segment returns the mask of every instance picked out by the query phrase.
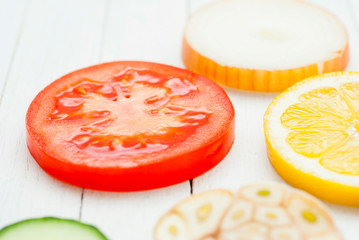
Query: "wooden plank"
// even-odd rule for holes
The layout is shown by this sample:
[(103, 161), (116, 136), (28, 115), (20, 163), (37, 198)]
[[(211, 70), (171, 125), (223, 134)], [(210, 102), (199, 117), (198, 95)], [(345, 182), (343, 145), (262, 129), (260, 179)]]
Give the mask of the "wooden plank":
[[(281, 181), (272, 168), (266, 157), (262, 118), (267, 107), (277, 94), (254, 93), (227, 88), (225, 89), (234, 106), (236, 114), (236, 126), (235, 135), (236, 139), (230, 152), (220, 164), (208, 173), (193, 180), (193, 192), (196, 193), (215, 188), (225, 188), (235, 190), (244, 185), (255, 182), (271, 179)], [(215, 1), (213, 0), (191, 0), (190, 7), (191, 14), (207, 4)]]
[(232, 149), (223, 161), (211, 171), (193, 180), (193, 191), (196, 193), (215, 188), (225, 188), (234, 190), (244, 185), (255, 182), (269, 180), (282, 181), (276, 174), (267, 159), (265, 148), (265, 141), (263, 131), (263, 123), (262, 121), (264, 113), (267, 107), (277, 94), (253, 93), (225, 88), (234, 106), (236, 114), (236, 121), (235, 140)]
[[(262, 118), (267, 107), (276, 94), (251, 93), (225, 88), (234, 105), (236, 112), (236, 138), (232, 149), (226, 158), (216, 168), (204, 175), (193, 180), (193, 191), (196, 193), (215, 188), (223, 188), (235, 190), (244, 185), (255, 182), (268, 181), (273, 181), (284, 182), (273, 169), (267, 159), (263, 129), (263, 125)], [(342, 20), (348, 31), (350, 42), (351, 59), (347, 69), (358, 71), (359, 61), (359, 48), (358, 44), (359, 40), (358, 32), (355, 28), (355, 22), (350, 13), (350, 8), (346, 1), (328, 0), (312, 0), (312, 2), (326, 8), (335, 14)], [(326, 203), (332, 213), (335, 220), (345, 239), (352, 240), (356, 240), (358, 236), (357, 224), (359, 221), (359, 209), (334, 205)], [(192, 12), (196, 10), (212, 0), (192, 0), (190, 8)], [(355, 12), (359, 12), (359, 8), (356, 8)], [(354, 0), (355, 4), (359, 4)]]
[(145, 1), (137, 0), (133, 1), (129, 0), (124, 0), (120, 1), (111, 1), (111, 5), (108, 7), (109, 11), (104, 39), (104, 47), (102, 57), (102, 61), (126, 60), (136, 60), (156, 62), (178, 66), (183, 66), (181, 58), (182, 34), (186, 19), (186, 10), (185, 1), (177, 2), (161, 0), (143, 0)]
[[(141, 60), (158, 62), (178, 66), (182, 66), (180, 54), (183, 28), (186, 14), (184, 1), (150, 0), (126, 0), (122, 1), (112, 1), (107, 14), (108, 18), (105, 33), (105, 41), (102, 61), (119, 60)], [(190, 195), (189, 181), (170, 187), (156, 190), (130, 193), (110, 193), (85, 190), (82, 213), (82, 220), (86, 222), (92, 222), (101, 227), (110, 239), (151, 239), (154, 225), (160, 216), (175, 203)]]
[[(350, 8), (354, 23), (356, 29), (359, 34), (359, 1), (355, 0), (345, 0), (348, 2), (349, 8)], [(356, 53), (359, 54), (359, 52)]]
[[(212, 170), (204, 175), (193, 180), (193, 192), (196, 193), (215, 188), (223, 188), (235, 190), (244, 185), (259, 181), (263, 181), (270, 179), (278, 181), (282, 181), (276, 174), (266, 157), (265, 147), (262, 118), (266, 109), (269, 104), (277, 94), (255, 93), (232, 89), (224, 87), (234, 106), (236, 114), (236, 120), (235, 141), (230, 152), (222, 162)], [(189, 8), (191, 15), (201, 7), (216, 1), (214, 0), (191, 0)]]
[(13, 58), (14, 52), (19, 34), (26, 6), (26, 0), (16, 0), (12, 1), (4, 0), (0, 0), (0, 31), (2, 34), (0, 40), (0, 105), (1, 103), (2, 93), (7, 77), (9, 68), (11, 64)]
[[(328, 0), (312, 0), (310, 1), (328, 10), (333, 13), (343, 22), (347, 29), (349, 38), (350, 56), (350, 60), (347, 69), (353, 71), (358, 71), (359, 59), (359, 47), (357, 43), (359, 42), (359, 33), (358, 29), (356, 25), (356, 21), (353, 16), (353, 12), (354, 10), (350, 4), (349, 0), (344, 1)], [(356, 240), (358, 237), (358, 230), (357, 228), (359, 220), (359, 209), (351, 207), (345, 207), (332, 204), (326, 203), (329, 207), (332, 213), (336, 223), (343, 235), (344, 239), (352, 240)]]
[(78, 218), (80, 207), (82, 189), (70, 186), (50, 177), (41, 170), (29, 154), (26, 147), (25, 130), (25, 116), (27, 108), (30, 102), (40, 90), (52, 81), (64, 74), (79, 67), (98, 62), (102, 41), (101, 34), (104, 17), (104, 2), (96, 0), (63, 0), (59, 1), (33, 0), (29, 4), (21, 35), (17, 47), (13, 62), (9, 73), (7, 85), (0, 108), (0, 190), (0, 203), (2, 211), (0, 215), (0, 227), (18, 220), (31, 217), (52, 216), (71, 218)]
[(189, 0), (189, 8), (188, 6), (189, 11), (189, 15), (193, 14), (196, 11), (205, 5), (211, 3), (211, 2), (215, 2), (217, 0)]
[[(225, 89), (233, 104), (236, 112), (236, 128), (235, 133), (236, 139), (230, 152), (222, 162), (212, 170), (204, 175), (193, 180), (193, 192), (196, 193), (215, 188), (225, 188), (235, 190), (241, 186), (251, 183), (271, 179), (282, 181), (276, 175), (266, 157), (262, 118), (266, 109), (269, 104), (277, 94), (275, 93), (259, 93), (237, 90), (225, 87)], [(207, 4), (215, 1), (213, 0), (191, 0), (189, 9), (191, 14)]]
[(358, 23), (354, 16), (354, 13), (359, 13), (359, 6), (357, 1), (346, 0), (342, 1), (330, 0), (311, 0), (311, 2), (320, 6), (335, 14), (343, 23), (347, 29), (349, 38), (350, 60), (346, 70), (354, 71), (358, 71), (359, 59), (359, 45), (357, 44), (359, 41), (359, 30)]
[[(356, 24), (357, 24), (355, 17), (354, 19), (353, 11), (359, 11), (359, 8), (355, 9), (352, 7), (356, 4), (352, 5), (350, 4), (349, 0), (342, 1), (330, 0), (312, 0), (312, 2), (328, 10), (333, 13), (343, 22), (347, 29), (349, 38), (350, 60), (347, 69), (353, 71), (358, 71), (359, 61), (359, 47), (357, 43), (359, 42), (359, 32)], [(356, 240), (358, 237), (358, 228), (357, 230), (359, 219), (359, 209), (351, 207), (345, 207), (326, 203), (329, 207), (332, 213), (336, 223), (341, 231), (343, 235), (344, 239), (352, 240)]]

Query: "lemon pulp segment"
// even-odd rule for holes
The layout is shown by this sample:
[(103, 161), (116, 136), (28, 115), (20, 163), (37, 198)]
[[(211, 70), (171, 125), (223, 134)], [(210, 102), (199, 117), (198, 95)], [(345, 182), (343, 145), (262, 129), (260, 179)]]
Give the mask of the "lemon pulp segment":
[(318, 158), (321, 164), (328, 169), (340, 173), (359, 175), (359, 120), (358, 116), (359, 108), (359, 82), (350, 82), (339, 85), (339, 88), (327, 87), (312, 90), (299, 96), (298, 103), (292, 105), (285, 111), (281, 117), (281, 122), (290, 132), (287, 137), (286, 141), (296, 152), (310, 158)]
[[(264, 117), (264, 125), (269, 157), (274, 167), (281, 176), (294, 186), (302, 188), (325, 200), (341, 204), (359, 206), (359, 73), (342, 72), (326, 74), (304, 80), (293, 86), (278, 96), (269, 107)], [(293, 179), (293, 174), (297, 175), (297, 179)]]

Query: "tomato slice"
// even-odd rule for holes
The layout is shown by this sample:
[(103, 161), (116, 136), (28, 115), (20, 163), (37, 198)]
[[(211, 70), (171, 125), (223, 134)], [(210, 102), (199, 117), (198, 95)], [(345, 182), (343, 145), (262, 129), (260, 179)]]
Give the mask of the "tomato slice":
[(206, 78), (183, 69), (147, 62), (112, 62), (93, 66), (73, 72), (60, 78), (49, 85), (37, 95), (29, 107), (26, 118), (28, 148), (33, 157), (45, 171), (56, 178), (77, 186), (99, 190), (114, 191), (132, 191), (159, 188), (191, 179), (211, 169), (223, 159), (230, 149), (234, 140), (234, 109), (228, 97), (221, 87)]

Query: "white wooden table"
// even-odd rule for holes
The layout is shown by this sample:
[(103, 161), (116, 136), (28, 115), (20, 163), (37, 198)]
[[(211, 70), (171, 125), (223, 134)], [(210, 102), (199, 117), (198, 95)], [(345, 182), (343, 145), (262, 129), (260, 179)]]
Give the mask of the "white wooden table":
[[(116, 60), (141, 60), (158, 62), (183, 67), (181, 59), (181, 44), (184, 25), (189, 14), (209, 0), (30, 0), (0, 0), (0, 228), (15, 221), (32, 217), (53, 216), (76, 219), (98, 226), (111, 240), (131, 240), (152, 239), (152, 230), (159, 216), (174, 204), (191, 194), (214, 188), (226, 188), (234, 190), (248, 183), (271, 180), (282, 182), (267, 160), (262, 125), (262, 115), (276, 94), (253, 93), (226, 89), (236, 109), (236, 138), (233, 148), (224, 161), (208, 173), (193, 180), (192, 187), (189, 181), (174, 186), (156, 190), (131, 193), (111, 193), (86, 190), (68, 185), (53, 179), (42, 171), (32, 158), (26, 148), (25, 127), (25, 115), (28, 105), (38, 92), (53, 80), (73, 70), (101, 62)], [(311, 0), (336, 14), (344, 23), (349, 31), (351, 52), (349, 70), (359, 70), (359, 0)], [(326, 203), (334, 216), (336, 222), (345, 238), (351, 240), (359, 240), (359, 209), (334, 205)]]

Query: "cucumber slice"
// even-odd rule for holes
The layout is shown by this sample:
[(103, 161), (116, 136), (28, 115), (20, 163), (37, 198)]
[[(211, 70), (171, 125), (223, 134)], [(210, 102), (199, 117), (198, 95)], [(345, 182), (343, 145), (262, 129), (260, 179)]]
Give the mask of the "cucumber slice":
[(47, 217), (41, 218), (30, 219), (18, 222), (8, 226), (0, 230), (0, 240), (109, 240), (95, 227), (90, 225), (84, 224), (74, 220), (61, 219), (52, 217)]

